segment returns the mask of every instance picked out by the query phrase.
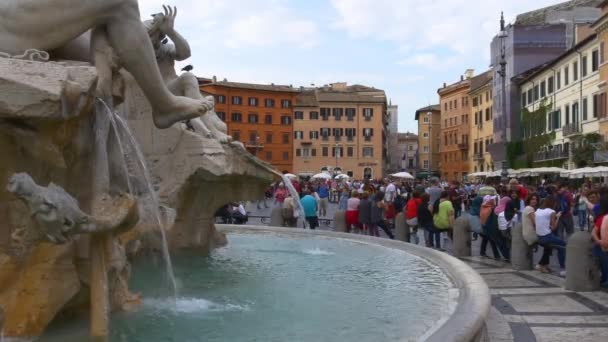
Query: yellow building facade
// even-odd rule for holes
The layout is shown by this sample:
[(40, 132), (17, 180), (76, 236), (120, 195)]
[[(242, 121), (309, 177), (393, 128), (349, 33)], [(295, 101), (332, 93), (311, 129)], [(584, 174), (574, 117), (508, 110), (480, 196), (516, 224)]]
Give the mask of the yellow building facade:
[(471, 112), (473, 117), (471, 125), (470, 138), (472, 143), (469, 147), (470, 164), (469, 173), (494, 171), (494, 165), (492, 157), (488, 150), (488, 146), (493, 143), (493, 117), (492, 72), (488, 71), (471, 79), (471, 88), (469, 95), (471, 102)]
[[(605, 57), (607, 52), (608, 36), (608, 1), (604, 1), (600, 6), (603, 14), (592, 26), (596, 33), (599, 44), (599, 79), (598, 88), (601, 91), (599, 109), (599, 132), (604, 138), (608, 137), (608, 122), (606, 92), (608, 88), (608, 62)], [(596, 160), (596, 162), (607, 162), (608, 160)]]

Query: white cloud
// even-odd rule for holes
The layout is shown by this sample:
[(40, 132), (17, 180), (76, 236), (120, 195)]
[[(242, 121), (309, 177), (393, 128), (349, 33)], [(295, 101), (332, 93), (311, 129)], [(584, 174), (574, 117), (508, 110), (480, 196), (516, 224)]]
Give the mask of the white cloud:
[(255, 1), (239, 0), (175, 0), (171, 1), (153, 0), (139, 0), (141, 16), (145, 19), (151, 14), (162, 11), (162, 5), (166, 4), (178, 7), (178, 16), (176, 20), (176, 29), (182, 33), (190, 42), (210, 45), (221, 44), (227, 47), (235, 48), (286, 46), (300, 48), (310, 48), (317, 44), (320, 36), (317, 23), (312, 20), (301, 17), (299, 13), (291, 8), (287, 0), (259, 0)]
[(406, 59), (405, 63), (428, 67), (433, 67), (434, 63), (428, 63), (434, 58), (427, 52), (439, 48), (460, 56), (485, 53), (480, 46), (488, 45), (493, 36), (498, 32), (500, 13), (504, 9), (507, 21), (515, 19), (516, 14), (564, 1), (562, 0), (512, 0), (507, 2), (500, 0), (409, 0), (402, 1), (385, 0), (330, 0), (338, 16), (334, 27), (346, 31), (352, 38), (373, 38), (378, 40), (394, 42), (402, 46), (401, 51), (415, 52), (419, 53)]

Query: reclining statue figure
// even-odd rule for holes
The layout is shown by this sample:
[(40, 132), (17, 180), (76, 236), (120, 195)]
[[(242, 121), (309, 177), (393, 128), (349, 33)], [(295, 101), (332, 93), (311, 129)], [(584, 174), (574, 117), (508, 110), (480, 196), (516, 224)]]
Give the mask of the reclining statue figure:
[(108, 218), (96, 218), (85, 213), (80, 209), (77, 201), (62, 188), (52, 183), (45, 187), (36, 184), (27, 173), (14, 174), (9, 180), (7, 190), (26, 203), (41, 232), (51, 243), (62, 244), (68, 242), (71, 236), (86, 233), (121, 232), (130, 229), (139, 221), (139, 213), (136, 201), (131, 201), (128, 207), (118, 213), (114, 212), (107, 214)]
[(91, 40), (87, 33), (94, 29), (98, 29), (104, 33), (108, 43), (119, 57), (121, 65), (132, 74), (153, 107), (153, 122), (159, 128), (167, 128), (177, 122), (200, 117), (213, 109), (213, 103), (204, 97), (195, 99), (172, 94), (163, 80), (156, 59), (155, 53), (146, 29), (140, 20), (138, 0), (1, 0), (0, 5), (0, 51), (12, 55), (22, 54), (29, 49), (34, 49), (60, 53), (63, 58), (82, 60), (91, 60)]

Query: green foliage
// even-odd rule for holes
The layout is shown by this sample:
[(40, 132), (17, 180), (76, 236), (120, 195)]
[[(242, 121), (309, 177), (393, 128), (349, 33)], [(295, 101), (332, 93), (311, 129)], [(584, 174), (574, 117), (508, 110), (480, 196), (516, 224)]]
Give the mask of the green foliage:
[(507, 145), (507, 158), (509, 165), (515, 168), (528, 168), (534, 166), (534, 154), (542, 149), (542, 147), (550, 145), (555, 138), (555, 132), (546, 133), (547, 120), (552, 104), (542, 101), (538, 109), (531, 111), (523, 108), (521, 118), (522, 140), (511, 142)]
[(577, 147), (573, 149), (573, 160), (577, 167), (580, 168), (590, 166), (592, 166), (593, 162), (595, 148), (591, 145), (601, 141), (601, 135), (598, 133), (590, 133), (583, 136), (573, 139)]

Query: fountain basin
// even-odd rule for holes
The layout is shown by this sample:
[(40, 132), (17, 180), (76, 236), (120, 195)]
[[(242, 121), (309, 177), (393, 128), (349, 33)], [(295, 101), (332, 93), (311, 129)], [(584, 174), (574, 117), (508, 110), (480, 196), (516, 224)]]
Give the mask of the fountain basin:
[[(480, 276), (466, 264), (444, 253), (401, 242), (358, 235), (295, 229), (224, 225), (217, 228), (228, 235), (230, 244), (205, 257), (193, 251), (174, 254), (173, 259), (181, 296), (175, 303), (161, 285), (162, 277), (150, 259), (135, 261), (131, 287), (144, 293), (144, 304), (136, 312), (115, 314), (112, 319), (110, 341), (139, 341), (162, 340), (189, 341), (415, 341), (476, 341), (484, 339), (484, 324), (490, 305), (489, 290)], [(70, 325), (51, 330), (41, 341), (77, 341), (86, 334), (86, 324), (77, 327)]]

